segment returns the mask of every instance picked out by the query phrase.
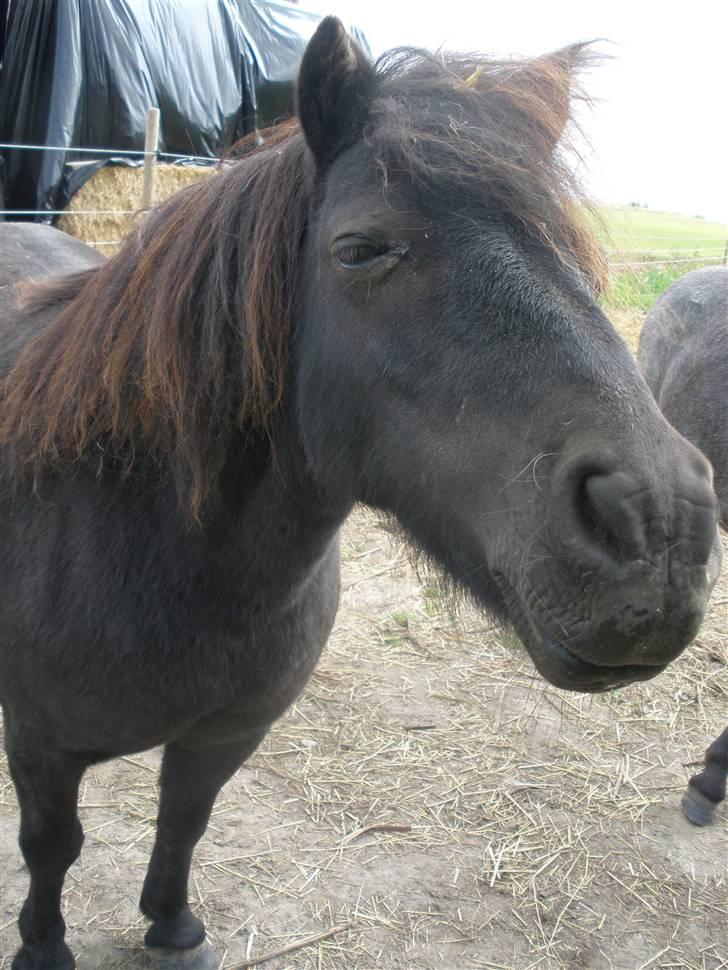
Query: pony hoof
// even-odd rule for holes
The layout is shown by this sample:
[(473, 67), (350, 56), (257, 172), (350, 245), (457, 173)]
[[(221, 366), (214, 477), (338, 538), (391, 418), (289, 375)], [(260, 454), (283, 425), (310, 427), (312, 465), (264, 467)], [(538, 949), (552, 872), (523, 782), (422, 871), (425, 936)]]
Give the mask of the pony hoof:
[(151, 961), (154, 970), (217, 970), (219, 962), (210, 943), (206, 939), (196, 947), (186, 950), (177, 950), (169, 948), (147, 948), (147, 952)]
[(50, 950), (40, 951), (23, 946), (16, 954), (11, 966), (11, 970), (75, 970), (76, 965), (71, 952), (65, 944), (62, 943)]
[(687, 819), (694, 825), (702, 827), (710, 824), (717, 808), (718, 803), (712, 801), (699, 791), (689, 785), (683, 797), (681, 803), (682, 810)]

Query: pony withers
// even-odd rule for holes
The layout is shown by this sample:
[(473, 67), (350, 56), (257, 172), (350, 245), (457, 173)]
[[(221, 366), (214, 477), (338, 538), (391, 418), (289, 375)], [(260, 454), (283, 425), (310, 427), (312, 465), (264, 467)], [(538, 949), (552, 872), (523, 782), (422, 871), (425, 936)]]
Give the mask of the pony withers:
[(49, 228), (4, 226), (3, 283), (73, 271), (73, 275), (15, 288), (3, 332), (2, 479), (2, 688), (8, 756), (22, 811), (20, 842), (32, 883), (18, 923), (22, 942), (14, 970), (66, 970), (73, 965), (59, 904), (65, 872), (81, 851), (76, 795), (85, 767), (101, 759), (165, 744), (157, 836), (141, 898), (150, 953), (165, 967), (216, 967), (201, 921), (187, 907), (187, 882), (192, 856), (220, 788), (304, 687), (333, 625), (339, 594), (338, 532), (356, 501), (395, 517), (408, 539), (484, 610), (516, 629), (541, 675), (564, 690), (597, 691), (655, 676), (688, 645), (699, 627), (719, 566), (715, 500), (707, 461), (662, 418), (631, 356), (595, 302), (604, 270), (561, 150), (578, 72), (592, 56), (584, 45), (524, 62), (495, 62), (400, 50), (371, 65), (334, 18), (325, 19), (311, 40), (299, 72), (298, 120), (238, 149), (235, 161), (155, 210), (108, 262)]

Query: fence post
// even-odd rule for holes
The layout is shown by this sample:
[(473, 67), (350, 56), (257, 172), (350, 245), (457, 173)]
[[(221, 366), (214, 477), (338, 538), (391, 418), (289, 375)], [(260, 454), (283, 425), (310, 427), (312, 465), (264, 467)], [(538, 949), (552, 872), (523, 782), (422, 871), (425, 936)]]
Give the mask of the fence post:
[(723, 265), (724, 265), (728, 264), (728, 239), (725, 244), (723, 258)]
[(154, 178), (159, 139), (159, 128), (160, 112), (158, 108), (150, 108), (147, 113), (146, 122), (144, 166), (143, 173), (142, 209), (147, 210), (154, 204), (155, 188)]

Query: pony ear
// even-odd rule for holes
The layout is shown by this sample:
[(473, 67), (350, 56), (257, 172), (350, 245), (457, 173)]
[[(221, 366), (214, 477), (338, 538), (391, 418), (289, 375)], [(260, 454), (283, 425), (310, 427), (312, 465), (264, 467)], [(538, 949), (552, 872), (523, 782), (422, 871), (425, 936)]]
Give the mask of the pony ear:
[(297, 112), (306, 141), (320, 168), (329, 164), (340, 151), (357, 140), (366, 124), (370, 102), (376, 79), (376, 75), (372, 64), (356, 43), (349, 37), (341, 21), (330, 15), (322, 21), (306, 47), (299, 73), (297, 89)]
[[(576, 97), (584, 98), (577, 80), (579, 72), (597, 58), (587, 43), (577, 43), (557, 51), (525, 62), (513, 70), (504, 72), (494, 93), (495, 97), (503, 99), (506, 111), (514, 117), (520, 117), (528, 133), (528, 139), (542, 158), (552, 155), (563, 134), (572, 114), (572, 102)], [(465, 82), (478, 91), (480, 87), (477, 72)]]
[(588, 56), (585, 43), (577, 43), (536, 59), (532, 62), (535, 83), (540, 87), (542, 99), (546, 108), (543, 118), (544, 132), (552, 152), (563, 135), (572, 113), (572, 101), (575, 94), (577, 75)]

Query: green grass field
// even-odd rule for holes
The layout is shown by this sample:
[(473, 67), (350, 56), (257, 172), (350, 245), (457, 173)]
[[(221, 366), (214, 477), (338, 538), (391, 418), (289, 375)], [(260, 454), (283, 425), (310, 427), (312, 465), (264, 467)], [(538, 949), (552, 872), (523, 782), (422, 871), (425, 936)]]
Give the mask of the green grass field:
[(611, 284), (604, 300), (606, 308), (644, 313), (659, 295), (680, 276), (701, 266), (719, 265), (724, 261), (728, 242), (728, 225), (711, 223), (698, 218), (629, 207), (604, 207), (599, 210), (600, 221), (597, 231), (609, 256), (611, 268)]

